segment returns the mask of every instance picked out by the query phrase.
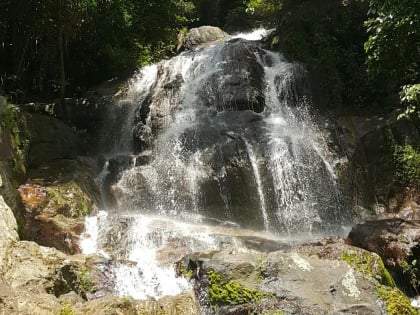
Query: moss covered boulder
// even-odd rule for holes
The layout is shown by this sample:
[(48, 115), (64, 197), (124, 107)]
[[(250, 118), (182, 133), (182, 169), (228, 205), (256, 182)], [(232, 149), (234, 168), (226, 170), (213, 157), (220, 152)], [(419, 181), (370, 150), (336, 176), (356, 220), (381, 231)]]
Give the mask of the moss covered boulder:
[(84, 231), (84, 216), (95, 211), (100, 204), (100, 193), (94, 181), (92, 169), (84, 162), (80, 160), (59, 160), (29, 171), (27, 181), (19, 187), (19, 193), (26, 211), (26, 224), (25, 228), (27, 237), (41, 245), (56, 248), (66, 253), (75, 253), (80, 252), (78, 244), (79, 235)]
[[(206, 314), (376, 314), (383, 314), (390, 308), (401, 310), (402, 314), (417, 314), (415, 309), (409, 306), (410, 313), (403, 313), (408, 298), (396, 288), (392, 277), (377, 254), (371, 253), (362, 249), (350, 246), (339, 240), (333, 240), (298, 246), (289, 250), (264, 253), (253, 251), (245, 251), (227, 250), (195, 253), (188, 255), (178, 263), (179, 274), (193, 281), (196, 294)], [(401, 298), (401, 303), (397, 305), (389, 299), (389, 291)]]
[(354, 245), (374, 252), (381, 256), (385, 264), (396, 276), (396, 281), (408, 294), (415, 295), (420, 289), (420, 220), (405, 220), (397, 218), (393, 219), (389, 219), (373, 221), (368, 221), (355, 225), (349, 235), (349, 240)]

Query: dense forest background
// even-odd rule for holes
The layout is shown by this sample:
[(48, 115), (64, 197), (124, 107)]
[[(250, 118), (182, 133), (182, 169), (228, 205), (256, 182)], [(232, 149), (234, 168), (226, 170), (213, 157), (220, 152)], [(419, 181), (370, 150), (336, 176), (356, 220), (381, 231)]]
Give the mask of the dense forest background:
[(420, 85), (420, 0), (373, 0), (369, 1), (359, 0), (190, 0), (0, 0), (0, 90), (16, 103), (77, 96), (90, 87), (113, 77), (132, 73), (136, 68), (171, 56), (176, 53), (177, 35), (189, 28), (204, 25), (219, 26), (227, 32), (243, 31), (261, 26), (278, 29), (277, 36), (272, 39), (272, 46), (294, 59), (324, 69), (328, 75), (331, 94), (340, 104), (364, 107), (387, 106), (404, 108), (405, 114), (414, 119), (419, 119)]

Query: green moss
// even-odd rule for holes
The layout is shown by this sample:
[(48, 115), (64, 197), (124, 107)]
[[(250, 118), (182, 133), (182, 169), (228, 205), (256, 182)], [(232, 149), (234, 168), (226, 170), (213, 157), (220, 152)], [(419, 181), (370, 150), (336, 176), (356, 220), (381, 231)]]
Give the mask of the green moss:
[(81, 211), (82, 215), (86, 216), (88, 213), (88, 206), (86, 201), (84, 200), (82, 200), (81, 203)]
[(375, 254), (363, 251), (347, 251), (342, 254), (342, 259), (348, 263), (353, 269), (362, 273), (368, 277), (374, 278), (384, 285), (392, 287), (396, 286), (394, 281), (391, 275), (385, 267), (383, 262), (381, 258)]
[(85, 296), (96, 291), (96, 289), (91, 277), (87, 268), (83, 266), (79, 270), (78, 276), (77, 279), (78, 281), (77, 290), (80, 294)]
[(82, 189), (77, 183), (73, 181), (69, 181), (61, 184), (51, 186), (47, 188), (47, 200), (49, 200), (47, 207), (52, 209), (54, 213), (60, 211), (66, 216), (75, 218), (87, 215), (89, 211), (88, 205), (90, 201), (89, 197), (84, 193)]
[(401, 262), (400, 263), (403, 273), (409, 280), (410, 283), (415, 290), (419, 290), (417, 289), (420, 288), (420, 261), (416, 258), (416, 254), (414, 253), (408, 257), (407, 258), (407, 259)]
[(420, 150), (416, 149), (409, 145), (395, 145), (394, 150), (394, 159), (396, 166), (396, 173), (397, 181), (403, 184), (411, 185), (416, 186), (420, 186)]
[(10, 141), (12, 148), (12, 156), (10, 161), (12, 169), (15, 174), (14, 175), (21, 178), (26, 174), (26, 162), (27, 154), (29, 150), (29, 143), (30, 136), (27, 119), (25, 115), (21, 113), (19, 109), (15, 106), (8, 104), (6, 109), (2, 116), (1, 123), (1, 127), (5, 129), (10, 136)]
[(386, 303), (386, 310), (389, 315), (420, 315), (420, 310), (416, 309), (412, 307), (410, 301), (400, 290), (396, 288), (392, 288), (384, 286), (380, 286), (377, 288), (380, 299)]
[(59, 315), (74, 315), (74, 312), (70, 304), (69, 304), (65, 302), (63, 304), (62, 302), (62, 307), (60, 311)]
[(282, 315), (285, 313), (282, 311), (276, 311), (274, 312), (267, 312), (261, 314), (263, 315)]
[(226, 282), (222, 281), (221, 276), (216, 272), (212, 270), (208, 270), (209, 283), (209, 287), (210, 301), (213, 305), (218, 304), (244, 304), (253, 302), (264, 298), (269, 297), (269, 294), (246, 288), (239, 284), (233, 281)]
[(183, 275), (181, 276), (189, 280), (193, 277), (193, 270), (189, 270), (186, 268), (185, 267), (184, 263), (181, 261), (178, 266), (178, 268), (179, 274)]

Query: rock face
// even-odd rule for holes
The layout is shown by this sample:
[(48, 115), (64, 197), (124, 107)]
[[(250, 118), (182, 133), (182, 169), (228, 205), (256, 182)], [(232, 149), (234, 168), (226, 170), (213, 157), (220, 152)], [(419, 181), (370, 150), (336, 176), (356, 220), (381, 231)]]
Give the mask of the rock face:
[(174, 297), (164, 297), (158, 300), (150, 299), (143, 301), (134, 300), (130, 298), (118, 298), (110, 296), (100, 299), (91, 301), (82, 305), (80, 304), (74, 306), (75, 314), (98, 315), (104, 314), (104, 312), (109, 312), (110, 314), (155, 315), (167, 314), (174, 315), (200, 315), (200, 310), (196, 298), (192, 292), (188, 292)]
[(2, 196), (0, 194), (0, 266), (2, 263), (3, 257), (7, 247), (10, 243), (18, 240), (19, 239), (17, 231), (18, 229), (16, 220), (12, 211), (9, 207), (5, 202)]
[(220, 40), (226, 39), (229, 35), (220, 29), (221, 28), (210, 26), (203, 26), (196, 28), (190, 29), (186, 35), (180, 35), (179, 37), (178, 50), (184, 49), (191, 50), (205, 44)]
[(78, 152), (78, 139), (76, 133), (68, 126), (61, 121), (53, 117), (39, 114), (32, 114), (30, 120), (31, 148), (29, 156), (29, 165), (38, 166), (44, 163), (58, 159), (71, 159), (76, 157)]
[(318, 314), (382, 314), (388, 302), (378, 303), (378, 288), (390, 289), (394, 286), (392, 278), (383, 266), (382, 262), (378, 256), (363, 250), (336, 242), (324, 242), (317, 244), (311, 244), (298, 247), (286, 252), (282, 251), (265, 254), (254, 252), (218, 251), (197, 253), (186, 256), (178, 265), (181, 274), (195, 278), (195, 290), (201, 303), (204, 314), (248, 314), (253, 312), (260, 314)]
[[(360, 206), (370, 210), (370, 215), (385, 217), (389, 214), (395, 215), (399, 211), (404, 210), (400, 217), (408, 219), (416, 219), (416, 212), (420, 211), (418, 191), (407, 189), (407, 184), (402, 184), (398, 181), (397, 168), (394, 155), (396, 145), (410, 145), (416, 148), (420, 139), (418, 129), (409, 121), (397, 120), (396, 113), (382, 116), (360, 117), (355, 116), (341, 117), (338, 121), (336, 132), (339, 138), (332, 141), (342, 148), (343, 153), (347, 156), (350, 162), (347, 166), (347, 170), (343, 173), (343, 180), (347, 186), (346, 193), (351, 198), (355, 208)], [(367, 215), (360, 211), (360, 216)]]
[(84, 216), (95, 211), (100, 204), (100, 193), (93, 179), (92, 170), (80, 160), (58, 160), (30, 171), (26, 182), (19, 187), (19, 193), (26, 212), (27, 219), (25, 228), (28, 239), (35, 241), (40, 245), (54, 247), (66, 253), (79, 253), (78, 238), (84, 228)]
[(208, 87), (204, 92), (201, 99), (208, 99), (208, 104), (205, 104), (214, 108), (218, 111), (235, 110), (251, 110), (258, 113), (262, 112), (265, 105), (263, 88), (264, 90), (264, 70), (256, 56), (264, 55), (260, 47), (247, 41), (239, 39), (231, 41), (229, 45), (224, 46), (221, 52), (223, 63), (220, 70), (209, 77), (208, 83), (203, 83)]
[(420, 220), (414, 220), (408, 221), (401, 219), (384, 219), (386, 220), (370, 221), (356, 225), (349, 234), (348, 238), (353, 245), (363, 248), (376, 253), (381, 256), (386, 266), (397, 275), (396, 280), (410, 294), (415, 295), (420, 288)]

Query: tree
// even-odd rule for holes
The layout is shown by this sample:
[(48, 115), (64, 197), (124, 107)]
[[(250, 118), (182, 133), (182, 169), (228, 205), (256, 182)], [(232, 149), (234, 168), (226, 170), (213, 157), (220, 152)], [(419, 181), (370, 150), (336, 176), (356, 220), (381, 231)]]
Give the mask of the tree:
[(365, 22), (369, 35), (369, 37), (365, 44), (365, 50), (367, 54), (367, 63), (369, 71), (372, 75), (383, 75), (395, 81), (401, 90), (400, 94), (402, 103), (407, 106), (406, 114), (415, 114), (420, 118), (420, 97), (419, 93), (420, 73), (420, 0), (401, 0), (397, 1), (389, 0), (370, 0), (369, 19)]
[(65, 55), (69, 55), (66, 48), (69, 40), (76, 37), (81, 29), (88, 6), (92, 4), (86, 0), (49, 0), (44, 2), (43, 13), (44, 11), (43, 21), (46, 21), (44, 32), (55, 32), (57, 43), (59, 67), (59, 83), (60, 87), (59, 98), (62, 104), (64, 102), (65, 90), (68, 83), (66, 77)]

